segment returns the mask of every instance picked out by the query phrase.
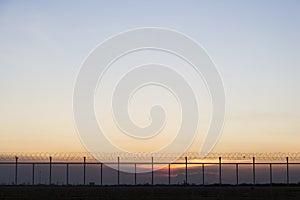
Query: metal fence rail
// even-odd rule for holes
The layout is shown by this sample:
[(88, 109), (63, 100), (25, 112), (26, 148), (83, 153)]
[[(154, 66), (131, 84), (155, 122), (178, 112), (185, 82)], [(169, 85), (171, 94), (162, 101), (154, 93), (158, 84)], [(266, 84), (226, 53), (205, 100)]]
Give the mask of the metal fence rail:
[(256, 182), (256, 169), (258, 165), (268, 165), (269, 169), (269, 184), (272, 185), (273, 183), (273, 167), (277, 165), (285, 165), (285, 182), (282, 182), (282, 184), (290, 185), (290, 164), (294, 165), (300, 168), (300, 162), (289, 162), (289, 157), (285, 157), (285, 162), (256, 162), (256, 158), (253, 156), (250, 162), (222, 162), (222, 157), (218, 157), (218, 162), (190, 162), (187, 156), (182, 161), (170, 163), (164, 162), (154, 162), (153, 156), (150, 162), (120, 162), (120, 158), (118, 156), (115, 162), (87, 162), (87, 158), (83, 156), (82, 161), (68, 162), (64, 161), (54, 162), (53, 163), (52, 156), (48, 157), (48, 161), (39, 162), (19, 161), (19, 157), (15, 156), (15, 161), (1, 161), (0, 165), (8, 165), (14, 168), (14, 184), (17, 185), (19, 184), (18, 179), (19, 165), (27, 165), (32, 166), (31, 184), (34, 185), (35, 183), (35, 169), (36, 165), (45, 165), (49, 167), (49, 185), (53, 184), (52, 179), (52, 167), (56, 165), (64, 165), (65, 167), (66, 178), (65, 182), (68, 186), (70, 177), (69, 170), (70, 165), (78, 165), (82, 166), (82, 174), (83, 180), (82, 185), (86, 185), (86, 165), (95, 165), (100, 167), (100, 185), (103, 185), (103, 166), (107, 164), (112, 164), (117, 165), (117, 185), (120, 185), (120, 165), (131, 165), (134, 169), (134, 184), (137, 185), (137, 165), (147, 165), (151, 166), (151, 184), (155, 186), (154, 177), (154, 165), (163, 164), (167, 166), (168, 178), (168, 184), (171, 184), (171, 166), (176, 165), (184, 165), (184, 169), (185, 177), (184, 184), (189, 184), (188, 175), (188, 171), (190, 166), (196, 165), (201, 167), (202, 177), (202, 185), (205, 185), (205, 169), (207, 165), (213, 165), (218, 166), (218, 184), (221, 185), (223, 184), (222, 179), (222, 166), (231, 165), (235, 166), (235, 173), (236, 185), (240, 185), (239, 178), (239, 167), (243, 165), (250, 165), (252, 169), (252, 185), (258, 184)]

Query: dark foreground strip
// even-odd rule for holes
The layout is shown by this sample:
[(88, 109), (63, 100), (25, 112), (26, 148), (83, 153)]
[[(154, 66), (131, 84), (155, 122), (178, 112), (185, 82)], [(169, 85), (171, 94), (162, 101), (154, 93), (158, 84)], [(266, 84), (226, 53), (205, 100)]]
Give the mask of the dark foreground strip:
[(205, 200), (222, 199), (230, 200), (241, 199), (245, 200), (250, 199), (258, 199), (267, 200), (271, 199), (286, 200), (300, 200), (300, 186), (254, 186), (256, 187), (248, 186), (224, 186), (220, 187), (216, 186), (203, 187), (189, 186), (133, 186), (107, 187), (63, 186), (0, 186), (0, 199), (31, 199), (35, 200), (60, 199), (105, 199), (109, 200), (114, 199), (127, 200), (143, 200), (164, 199), (183, 200), (201, 199)]

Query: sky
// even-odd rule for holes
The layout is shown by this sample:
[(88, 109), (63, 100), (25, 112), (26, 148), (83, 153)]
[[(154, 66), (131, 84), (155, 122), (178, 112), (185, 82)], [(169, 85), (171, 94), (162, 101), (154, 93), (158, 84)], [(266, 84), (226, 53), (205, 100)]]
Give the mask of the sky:
[(213, 151), (217, 152), (300, 152), (300, 128), (300, 82), (298, 77), (300, 73), (300, 39), (300, 1), (157, 1), (11, 1), (0, 0), (0, 7), (0, 119), (0, 152), (54, 152), (85, 151), (84, 146), (77, 134), (73, 117), (72, 100), (74, 85), (82, 63), (92, 49), (111, 36), (127, 30), (143, 27), (158, 27), (171, 29), (184, 33), (202, 45), (216, 65), (223, 80), (226, 98), (226, 115), (222, 134)]

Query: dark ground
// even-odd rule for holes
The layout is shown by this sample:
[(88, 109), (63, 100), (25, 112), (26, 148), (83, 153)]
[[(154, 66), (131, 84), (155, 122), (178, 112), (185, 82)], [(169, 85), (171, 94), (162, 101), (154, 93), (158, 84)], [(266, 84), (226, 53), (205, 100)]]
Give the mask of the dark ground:
[(132, 200), (139, 199), (137, 200), (168, 199), (180, 200), (191, 199), (202, 199), (206, 200), (221, 199), (231, 200), (240, 199), (260, 199), (265, 200), (274, 199), (287, 200), (291, 199), (300, 200), (300, 187), (298, 186), (239, 186), (208, 186), (204, 187), (198, 186), (118, 186), (120, 187), (112, 186), (103, 187), (89, 186), (21, 186), (0, 186), (0, 199), (37, 199), (41, 200), (54, 199), (105, 199), (109, 200), (111, 199)]

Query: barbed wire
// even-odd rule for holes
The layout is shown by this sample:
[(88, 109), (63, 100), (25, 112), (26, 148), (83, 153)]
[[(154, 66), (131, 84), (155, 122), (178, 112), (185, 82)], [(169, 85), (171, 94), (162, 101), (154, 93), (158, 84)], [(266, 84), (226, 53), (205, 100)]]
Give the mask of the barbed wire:
[(64, 161), (81, 161), (85, 156), (87, 160), (98, 161), (96, 160), (107, 161), (116, 161), (118, 157), (122, 160), (136, 161), (139, 160), (151, 160), (152, 156), (156, 161), (162, 161), (168, 159), (176, 159), (178, 160), (183, 159), (186, 157), (190, 160), (196, 159), (207, 160), (214, 160), (220, 157), (224, 160), (236, 160), (238, 161), (251, 160), (254, 156), (256, 160), (273, 161), (284, 161), (288, 156), (290, 161), (296, 161), (300, 160), (300, 152), (271, 152), (267, 153), (259, 152), (254, 153), (240, 152), (223, 152), (209, 153), (207, 156), (203, 157), (196, 152), (183, 153), (180, 157), (175, 157), (179, 154), (173, 153), (175, 154), (167, 153), (163, 154), (151, 153), (131, 153), (117, 152), (113, 153), (97, 152), (92, 153), (86, 152), (0, 152), (0, 161), (7, 161), (14, 160), (17, 156), (19, 160), (28, 161), (42, 161), (49, 160), (50, 155), (53, 160)]

